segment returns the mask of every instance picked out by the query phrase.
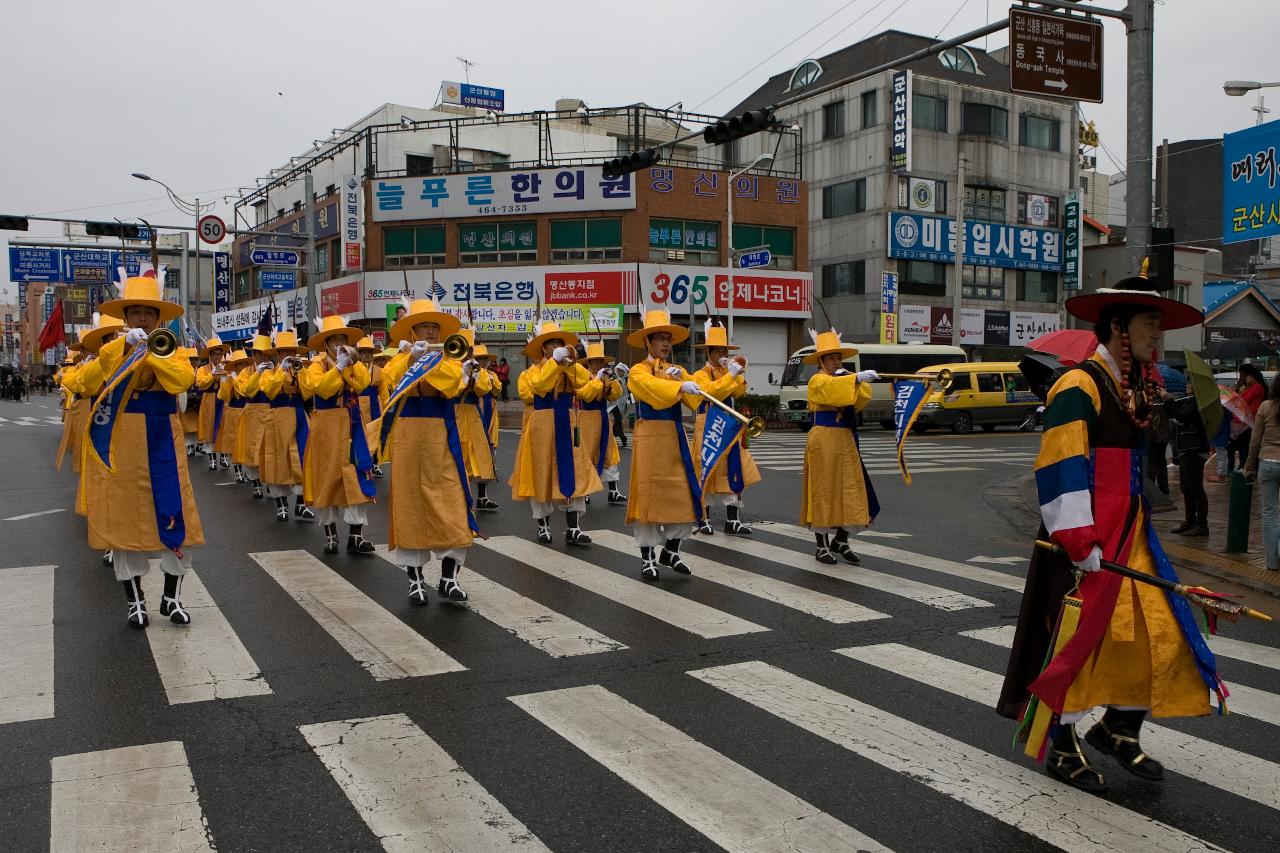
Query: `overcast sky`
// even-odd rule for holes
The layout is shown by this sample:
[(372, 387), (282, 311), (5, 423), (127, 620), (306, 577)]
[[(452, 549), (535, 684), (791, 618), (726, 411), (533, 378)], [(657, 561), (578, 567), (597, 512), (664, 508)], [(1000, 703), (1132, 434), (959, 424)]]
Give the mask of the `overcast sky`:
[[(556, 98), (579, 97), (592, 107), (638, 102), (715, 113), (731, 108), (771, 75), (889, 28), (948, 38), (1002, 17), (1009, 4), (987, 0), (834, 0), (781, 3), (756, 0), (659, 0), (603, 6), (598, 2), (488, 0), (476, 5), (409, 0), (158, 2), (27, 1), (5, 4), (5, 45), (0, 54), (4, 132), (0, 134), (0, 213), (104, 219), (142, 217), (158, 222), (184, 222), (153, 185), (129, 177), (136, 170), (161, 178), (186, 197), (220, 198), (385, 102), (429, 107), (442, 80), (463, 79), (459, 55), (472, 61), (471, 82), (505, 88), (509, 112), (553, 107)], [(1156, 0), (1155, 140), (1213, 137), (1254, 124), (1256, 96), (1226, 98), (1220, 86), (1225, 79), (1280, 80), (1274, 0)], [(1119, 21), (1106, 23), (1106, 104), (1083, 104), (1111, 155), (1125, 157), (1125, 32)], [(5, 254), (0, 260), (0, 301), (16, 301)], [(32, 235), (56, 236), (58, 225), (35, 224)], [(1099, 168), (1113, 172), (1122, 169), (1099, 150)], [(986, 42), (991, 50), (1007, 42), (1000, 33)], [(1268, 98), (1280, 112), (1280, 88)], [(1107, 0), (1097, 5), (1118, 8), (1124, 0)]]

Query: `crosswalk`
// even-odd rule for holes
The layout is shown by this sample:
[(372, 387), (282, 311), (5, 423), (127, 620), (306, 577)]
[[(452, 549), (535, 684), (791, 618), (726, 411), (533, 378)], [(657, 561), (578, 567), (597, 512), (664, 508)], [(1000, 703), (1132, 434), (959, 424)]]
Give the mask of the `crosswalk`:
[[(910, 538), (857, 537), (863, 566), (817, 564), (805, 529), (769, 523), (752, 539), (699, 536), (685, 551), (695, 574), (650, 585), (639, 580), (634, 539), (618, 530), (592, 529), (593, 546), (566, 551), (513, 536), (494, 536), (470, 551), (463, 577), (470, 603), (414, 608), (404, 600), (407, 581), (381, 546), (376, 556), (340, 570), (307, 550), (254, 551), (234, 572), (206, 567), (185, 577), (183, 594), (194, 623), (183, 629), (156, 618), (138, 648), (156, 677), (159, 712), (202, 719), (223, 703), (275, 709), (287, 724), (258, 721), (266, 738), (289, 744), (291, 772), (326, 784), (308, 788), (308, 821), (354, 821), (368, 833), (360, 849), (461, 851), (611, 849), (608, 813), (597, 826), (561, 826), (530, 801), (554, 776), (563, 800), (590, 800), (607, 787), (618, 811), (642, 803), (692, 840), (679, 848), (762, 852), (933, 849), (947, 846), (947, 823), (1000, 827), (1010, 848), (1038, 843), (1072, 851), (1216, 850), (1239, 847), (1249, 833), (1138, 797), (1092, 797), (1056, 783), (1007, 745), (1011, 726), (992, 712), (1024, 566), (978, 567), (919, 550)], [(229, 816), (253, 808), (210, 765), (228, 758), (175, 716), (151, 737), (144, 726), (95, 747), (92, 731), (78, 735), (75, 749), (52, 755), (48, 768), (48, 837), (51, 850), (217, 849)], [(1280, 727), (1280, 651), (1273, 645), (1217, 636), (1210, 640), (1232, 692), (1232, 716), (1190, 725), (1164, 721), (1144, 727), (1144, 745), (1169, 768), (1171, 789), (1222, 799), (1244, 820), (1275, 821), (1280, 810), (1280, 762), (1274, 749), (1255, 745)], [(58, 693), (83, 650), (57, 642), (57, 592), (74, 567), (33, 566), (0, 569), (0, 738), (22, 725), (56, 725), (74, 699)], [(330, 704), (297, 708), (295, 662), (276, 657), (273, 631), (245, 630), (253, 615), (232, 611), (244, 586), (274, 591), (273, 618), (315, 626), (311, 655), (344, 658), (369, 695), (354, 714)], [(493, 688), (507, 724), (486, 733), (502, 767), (483, 761), (431, 703), (392, 708), (386, 688), (414, 684), (414, 694), (447, 682), (474, 691)], [(891, 796), (932, 817), (908, 833), (807, 781), (804, 762), (817, 743), (830, 761), (866, 767)], [(464, 637), (482, 637), (500, 652), (540, 662), (555, 683), (505, 683)], [(474, 614), (464, 633), (438, 627), (442, 606)], [(656, 654), (668, 656), (657, 692), (640, 688)], [(794, 768), (757, 760), (762, 741), (785, 756), (796, 750)], [(144, 580), (148, 601), (159, 601), (158, 570)], [(964, 724), (912, 706), (963, 713)]]
[(62, 426), (62, 418), (58, 415), (54, 415), (5, 417), (0, 416), (0, 427), (46, 426)]
[[(1025, 468), (1034, 463), (1035, 451), (1013, 446), (1009, 447), (929, 440), (912, 436), (907, 442), (904, 456), (911, 474), (966, 472), (1001, 467)], [(807, 436), (803, 432), (779, 430), (768, 432), (750, 441), (750, 451), (759, 467), (775, 471), (803, 471), (804, 453)], [(869, 474), (899, 474), (896, 445), (890, 433), (860, 433), (858, 447)]]

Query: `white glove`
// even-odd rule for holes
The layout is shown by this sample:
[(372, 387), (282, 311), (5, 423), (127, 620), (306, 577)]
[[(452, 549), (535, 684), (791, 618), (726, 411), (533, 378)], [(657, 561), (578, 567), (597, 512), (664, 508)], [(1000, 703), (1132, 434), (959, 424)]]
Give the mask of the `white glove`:
[(1096, 572), (1101, 570), (1100, 562), (1102, 555), (1101, 549), (1098, 545), (1094, 545), (1088, 555), (1082, 560), (1077, 562), (1073, 561), (1077, 568), (1086, 572)]
[(680, 379), (683, 374), (682, 368), (675, 366), (670, 366), (665, 371), (666, 376), (673, 379)]
[(553, 360), (561, 364), (566, 363), (570, 357), (570, 350), (566, 347), (563, 346), (554, 348), (552, 355)]
[(255, 370), (259, 373), (261, 373), (269, 369), (273, 366), (268, 362), (261, 362), (255, 366)]
[(608, 368), (600, 368), (594, 376), (595, 379), (599, 381), (604, 382), (608, 375)]
[(410, 352), (413, 358), (417, 359), (422, 357), (427, 351), (429, 346), (426, 342), (420, 341), (412, 344)]
[(876, 371), (867, 369), (869, 370), (860, 370), (855, 375), (857, 382), (873, 382), (879, 380), (879, 375)]
[(477, 365), (474, 361), (464, 361), (462, 364), (462, 375), (465, 380), (470, 380), (474, 372)]
[(700, 396), (701, 391), (700, 387), (695, 381), (688, 380), (681, 383), (680, 389), (682, 394), (691, 395), (696, 395)]
[(741, 362), (732, 359), (727, 367), (728, 373), (735, 378), (741, 375), (745, 369)]
[(833, 376), (845, 376), (851, 374), (848, 370), (842, 367), (833, 372)]
[(346, 369), (350, 366), (350, 359), (348, 353), (344, 350), (340, 350), (336, 357), (336, 365), (338, 370), (342, 371)]
[(401, 341), (398, 346), (398, 352), (402, 353), (407, 352), (411, 349), (413, 345), (410, 341), (406, 339)]
[(131, 328), (125, 335), (126, 344), (131, 347), (135, 346), (140, 343), (146, 340), (148, 334), (140, 328)]

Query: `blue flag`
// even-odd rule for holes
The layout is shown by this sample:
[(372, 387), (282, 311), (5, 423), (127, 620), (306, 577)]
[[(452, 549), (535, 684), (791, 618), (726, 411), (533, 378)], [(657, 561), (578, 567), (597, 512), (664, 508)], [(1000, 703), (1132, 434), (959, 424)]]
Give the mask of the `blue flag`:
[(705, 492), (707, 482), (716, 468), (730, 451), (739, 446), (744, 426), (742, 422), (717, 406), (708, 406), (706, 412), (698, 465), (699, 482), (701, 490)]
[(904, 445), (927, 394), (927, 383), (915, 381), (895, 381), (893, 385), (894, 391), (894, 418), (896, 434), (897, 461), (905, 484), (911, 485), (911, 477), (904, 460)]
[(130, 354), (107, 380), (99, 394), (91, 403), (90, 416), (86, 430), (91, 447), (105, 468), (113, 472), (110, 450), (116, 424), (119, 415), (125, 404), (131, 376), (134, 370), (148, 353), (145, 343), (136, 346)]
[(376, 449), (379, 458), (385, 458), (385, 448), (393, 425), (399, 413), (399, 409), (405, 393), (417, 383), (424, 375), (441, 361), (443, 354), (441, 350), (429, 350), (408, 368), (390, 394), (380, 424), (378, 445)]

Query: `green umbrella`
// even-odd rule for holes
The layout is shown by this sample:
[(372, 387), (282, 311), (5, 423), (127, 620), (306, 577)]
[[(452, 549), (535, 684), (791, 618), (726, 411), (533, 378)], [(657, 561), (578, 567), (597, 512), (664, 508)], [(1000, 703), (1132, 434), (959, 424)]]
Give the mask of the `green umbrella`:
[(1201, 357), (1188, 350), (1184, 350), (1189, 386), (1195, 398), (1208, 437), (1212, 440), (1222, 426), (1223, 414), (1219, 390), (1211, 368)]

